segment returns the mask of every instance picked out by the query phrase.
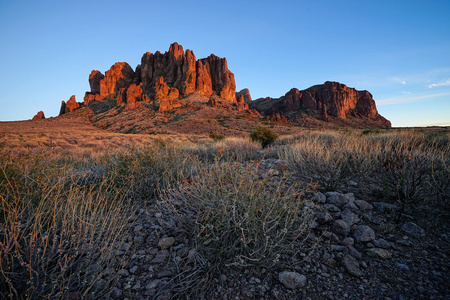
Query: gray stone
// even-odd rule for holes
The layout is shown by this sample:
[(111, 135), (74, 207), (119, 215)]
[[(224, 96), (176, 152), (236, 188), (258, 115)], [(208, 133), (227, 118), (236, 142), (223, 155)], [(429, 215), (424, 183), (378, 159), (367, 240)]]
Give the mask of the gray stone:
[(307, 279), (305, 276), (295, 272), (285, 271), (280, 273), (279, 274), (279, 280), (282, 284), (288, 288), (293, 289), (295, 289), (306, 286)]
[(131, 248), (131, 244), (129, 243), (125, 243), (121, 246), (120, 251), (124, 251), (125, 252), (129, 250)]
[(376, 257), (384, 259), (388, 259), (392, 257), (392, 254), (389, 252), (383, 249), (379, 248), (371, 248), (366, 250), (366, 254), (371, 257)]
[(167, 270), (163, 270), (159, 272), (156, 277), (159, 279), (166, 277), (171, 277), (173, 275), (171, 271)]
[(118, 299), (121, 298), (123, 293), (122, 290), (116, 287), (114, 287), (111, 292), (110, 296), (114, 299)]
[(142, 282), (138, 281), (137, 282), (132, 288), (132, 290), (137, 290), (141, 289), (141, 283)]
[(118, 274), (121, 276), (125, 276), (125, 277), (129, 276), (129, 274), (128, 270), (124, 269), (122, 269), (118, 271)]
[(138, 266), (133, 266), (133, 267), (129, 269), (130, 273), (137, 275), (139, 275), (141, 271), (140, 267)]
[(142, 230), (143, 228), (143, 226), (142, 225), (138, 225), (134, 227), (134, 232), (136, 233)]
[(340, 212), (340, 209), (336, 206), (333, 204), (325, 204), (324, 206), (328, 211), (333, 212)]
[(352, 275), (352, 276), (359, 277), (363, 276), (363, 275), (360, 269), (358, 261), (352, 256), (350, 255), (346, 255), (342, 260), (342, 265), (344, 266), (348, 273)]
[(344, 238), (341, 242), (342, 245), (346, 246), (350, 246), (354, 244), (354, 239), (350, 237), (345, 237), (347, 238)]
[(148, 290), (155, 289), (158, 287), (161, 282), (161, 280), (157, 279), (159, 280), (154, 280), (152, 281), (148, 284), (147, 284), (145, 288)]
[(355, 199), (354, 194), (352, 193), (346, 193), (348, 194), (344, 194), (345, 199), (346, 198), (348, 203), (354, 203)]
[(351, 226), (354, 224), (358, 223), (360, 220), (358, 216), (359, 215), (354, 214), (354, 213), (347, 209), (348, 210), (344, 210), (341, 214), (341, 217), (345, 222)]
[(319, 192), (314, 196), (313, 201), (324, 204), (326, 203), (326, 197), (323, 193)]
[(353, 247), (354, 246), (349, 245), (348, 247), (347, 245), (348, 252), (350, 255), (357, 259), (361, 259), (362, 258), (362, 254)]
[(367, 202), (363, 200), (355, 200), (354, 202), (358, 208), (362, 211), (371, 210), (373, 209), (373, 206)]
[(405, 223), (401, 228), (402, 231), (412, 236), (418, 237), (423, 236), (425, 236), (425, 231), (420, 227), (414, 223), (412, 222), (407, 222), (409, 223)]
[(151, 262), (151, 263), (156, 264), (163, 263), (169, 255), (169, 251), (167, 250), (162, 250), (158, 252), (155, 257)]
[(342, 234), (340, 235), (348, 236), (350, 233), (350, 226), (344, 220), (340, 219), (333, 222), (332, 230), (337, 234)]
[(405, 272), (409, 272), (410, 271), (409, 267), (405, 264), (400, 263), (396, 263), (395, 265), (397, 268), (398, 269), (401, 271)]
[(332, 216), (327, 212), (318, 212), (317, 214), (316, 212), (316, 217), (317, 221), (319, 224), (323, 224), (329, 222), (333, 220)]
[(343, 210), (349, 210), (355, 213), (359, 213), (360, 211), (357, 205), (354, 204), (356, 203), (348, 203), (344, 205), (340, 208)]
[(375, 239), (375, 232), (369, 226), (365, 225), (360, 225), (356, 230), (353, 235), (355, 241), (360, 242), (367, 242), (371, 241)]
[(380, 238), (380, 239), (373, 240), (372, 242), (375, 246), (379, 248), (388, 249), (392, 247), (392, 243), (389, 242), (385, 240)]
[(166, 237), (159, 240), (158, 245), (161, 249), (162, 250), (170, 248), (174, 243), (175, 242), (175, 238), (173, 237)]
[(328, 204), (332, 204), (338, 207), (341, 207), (349, 202), (349, 200), (345, 195), (341, 194), (337, 194), (337, 195), (332, 196), (326, 199)]

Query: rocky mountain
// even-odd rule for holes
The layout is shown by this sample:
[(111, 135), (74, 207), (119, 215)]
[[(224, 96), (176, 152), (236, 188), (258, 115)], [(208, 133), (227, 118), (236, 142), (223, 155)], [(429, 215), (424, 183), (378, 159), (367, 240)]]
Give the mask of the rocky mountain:
[[(116, 118), (114, 122), (102, 121), (102, 126), (123, 121), (116, 116), (128, 111), (145, 111), (144, 116), (159, 114), (163, 120), (168, 119), (164, 112), (179, 115), (176, 120), (199, 117), (198, 111), (209, 107), (217, 110), (217, 115), (224, 115), (224, 109), (231, 112), (237, 117), (255, 121), (263, 121), (287, 125), (338, 127), (342, 126), (359, 127), (390, 127), (390, 122), (378, 114), (372, 95), (366, 91), (359, 91), (336, 82), (326, 82), (322, 85), (317, 85), (302, 91), (294, 88), (280, 98), (266, 98), (253, 101), (248, 88), (237, 92), (234, 75), (228, 68), (226, 59), (218, 57), (212, 54), (206, 58), (197, 59), (191, 50), (184, 51), (181, 45), (172, 43), (168, 52), (144, 53), (139, 64), (134, 70), (127, 62), (117, 62), (104, 74), (97, 70), (91, 72), (88, 79), (90, 88), (85, 94), (83, 102), (76, 102), (74, 95), (67, 102), (62, 101), (60, 115), (85, 107), (92, 109), (95, 115), (111, 111), (103, 115)], [(138, 132), (148, 131), (149, 124), (154, 122), (147, 122), (147, 126), (135, 125), (141, 128)], [(142, 119), (139, 115), (134, 119)]]
[(329, 122), (331, 117), (342, 119), (363, 119), (381, 127), (391, 127), (391, 123), (379, 114), (371, 94), (367, 91), (359, 91), (340, 83), (328, 81), (321, 85), (316, 85), (304, 90), (292, 89), (283, 96), (277, 99), (267, 98), (262, 98), (251, 102), (250, 107), (270, 116), (275, 115), (283, 115), (295, 123), (305, 114), (315, 117), (325, 122)]
[[(85, 93), (84, 105), (88, 106), (95, 101), (102, 102), (113, 100), (119, 105), (125, 105), (127, 109), (135, 109), (141, 104), (147, 104), (157, 111), (166, 111), (181, 106), (179, 100), (194, 92), (207, 97), (215, 95), (231, 103), (236, 103), (236, 87), (233, 73), (228, 70), (226, 59), (218, 57), (212, 54), (206, 58), (197, 60), (192, 50), (183, 51), (183, 47), (176, 43), (170, 45), (169, 51), (163, 54), (158, 51), (154, 54), (147, 52), (142, 56), (140, 65), (138, 65), (134, 71), (127, 62), (117, 62), (103, 75), (99, 70), (93, 70), (89, 76), (90, 91)], [(72, 111), (76, 104), (72, 98), (66, 103), (62, 103), (61, 114)]]

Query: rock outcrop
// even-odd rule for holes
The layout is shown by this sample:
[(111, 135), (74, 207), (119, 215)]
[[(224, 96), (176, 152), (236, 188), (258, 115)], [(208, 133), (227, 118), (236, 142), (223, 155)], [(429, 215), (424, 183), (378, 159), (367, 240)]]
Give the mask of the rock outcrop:
[(304, 113), (311, 114), (324, 121), (328, 121), (330, 116), (343, 119), (354, 117), (357, 118), (366, 118), (375, 122), (381, 127), (391, 127), (391, 123), (380, 115), (378, 113), (375, 102), (368, 91), (359, 91), (340, 83), (327, 81), (322, 85), (313, 86), (305, 90), (292, 89), (282, 97), (278, 99), (255, 101), (251, 106), (267, 115), (282, 114), (289, 117), (293, 113), (297, 116)]
[(237, 100), (240, 95), (243, 95), (244, 97), (245, 102), (248, 104), (252, 102), (252, 97), (251, 99), (250, 91), (246, 88), (236, 93), (236, 98)]
[(45, 116), (43, 111), (39, 111), (32, 119), (33, 120), (40, 120), (45, 119)]
[(60, 111), (60, 115), (70, 112), (79, 108), (84, 105), (81, 103), (76, 102), (75, 94), (74, 96), (73, 94), (67, 102), (63, 101), (62, 100)]
[[(168, 52), (162, 53), (158, 51), (154, 54), (147, 52), (142, 56), (140, 65), (134, 70), (125, 62), (119, 62), (113, 65), (104, 75), (98, 70), (93, 70), (89, 77), (90, 91), (86, 92), (84, 99), (84, 105), (88, 105), (94, 101), (116, 100), (117, 106), (129, 101), (133, 103), (137, 101), (147, 104), (154, 102), (155, 108), (161, 111), (172, 109), (180, 105), (178, 100), (196, 92), (202, 95), (209, 97), (215, 94), (231, 103), (236, 103), (236, 87), (233, 73), (228, 70), (226, 59), (218, 57), (212, 54), (206, 58), (197, 60), (192, 50), (184, 50), (180, 44), (172, 43)], [(130, 109), (137, 106), (132, 104), (127, 106)]]

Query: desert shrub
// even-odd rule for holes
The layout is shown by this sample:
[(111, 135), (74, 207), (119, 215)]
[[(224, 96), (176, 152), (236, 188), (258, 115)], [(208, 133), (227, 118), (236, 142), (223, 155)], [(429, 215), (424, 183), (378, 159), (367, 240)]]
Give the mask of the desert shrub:
[(341, 138), (319, 135), (291, 145), (284, 148), (280, 149), (279, 154), (280, 158), (286, 161), (287, 166), (298, 176), (307, 181), (311, 181), (319, 183), (322, 187), (328, 190), (334, 190), (345, 186), (351, 180), (360, 180), (371, 169), (370, 165), (371, 163), (370, 154), (367, 150), (365, 145), (361, 144), (356, 140), (342, 137)]
[(250, 137), (253, 141), (261, 143), (262, 147), (264, 148), (275, 141), (278, 136), (278, 134), (266, 127), (262, 126), (258, 126), (251, 132)]
[[(20, 161), (0, 160), (0, 209), (1, 213), (0, 238), (0, 291), (3, 296), (13, 299), (29, 299), (46, 298), (50, 299), (85, 298), (96, 298), (107, 293), (114, 283), (115, 277), (103, 273), (109, 268), (119, 266), (123, 261), (115, 256), (115, 244), (121, 244), (122, 235), (131, 207), (124, 200), (120, 191), (110, 186), (110, 178), (104, 178), (94, 186), (85, 184), (72, 168), (53, 159), (38, 157)], [(97, 284), (101, 278), (103, 283)]]
[(431, 171), (431, 167), (429, 157), (424, 152), (409, 150), (401, 147), (381, 151), (379, 160), (381, 169), (381, 173), (384, 179), (383, 184), (388, 194), (401, 202), (403, 206), (414, 203), (423, 198), (423, 196), (427, 188), (426, 182)]
[(215, 141), (217, 141), (225, 139), (225, 136), (223, 134), (219, 134), (213, 131), (211, 133), (210, 131), (209, 137)]
[(275, 264), (283, 253), (301, 248), (301, 241), (308, 229), (308, 222), (312, 214), (311, 210), (303, 206), (302, 189), (291, 183), (285, 178), (280, 178), (278, 182), (267, 179), (261, 180), (255, 169), (255, 164), (245, 165), (227, 162), (218, 162), (210, 165), (202, 164), (195, 168), (188, 179), (173, 185), (165, 194), (161, 202), (161, 209), (171, 215), (189, 232), (193, 233), (200, 252), (208, 263), (208, 268), (215, 271), (226, 265), (243, 266), (262, 266), (269, 267)]
[(153, 144), (139, 147), (133, 147), (113, 153), (109, 157), (106, 172), (112, 176), (115, 187), (126, 187), (128, 196), (135, 199), (149, 199), (157, 195), (158, 184), (165, 184), (162, 182), (164, 174), (178, 172), (178, 169), (186, 167), (189, 163), (190, 158), (182, 148), (164, 141), (157, 141)]
[(218, 141), (214, 143), (208, 143), (198, 144), (200, 143), (185, 145), (183, 149), (189, 157), (194, 157), (204, 162), (210, 162), (227, 160), (244, 161), (255, 159), (257, 153), (260, 148), (259, 144), (247, 138), (241, 138), (233, 137)]

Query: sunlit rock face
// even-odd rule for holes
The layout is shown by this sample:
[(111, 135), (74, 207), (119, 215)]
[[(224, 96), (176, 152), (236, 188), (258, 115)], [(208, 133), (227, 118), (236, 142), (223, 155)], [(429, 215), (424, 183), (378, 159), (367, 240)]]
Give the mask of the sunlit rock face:
[(276, 114), (280, 114), (288, 115), (293, 112), (307, 112), (314, 113), (319, 116), (322, 120), (327, 121), (329, 116), (345, 119), (351, 117), (364, 117), (377, 122), (382, 127), (391, 127), (391, 123), (379, 114), (371, 94), (367, 91), (359, 91), (340, 83), (328, 81), (321, 85), (316, 85), (304, 90), (292, 89), (279, 99), (272, 100), (273, 104), (270, 106), (270, 100), (267, 100), (264, 107), (260, 107), (256, 104), (255, 108), (269, 115)]

